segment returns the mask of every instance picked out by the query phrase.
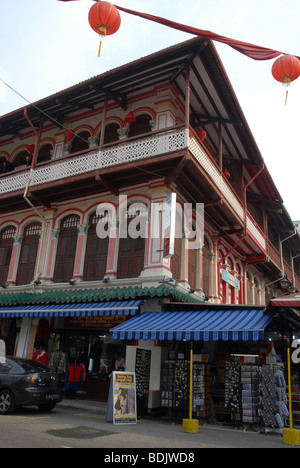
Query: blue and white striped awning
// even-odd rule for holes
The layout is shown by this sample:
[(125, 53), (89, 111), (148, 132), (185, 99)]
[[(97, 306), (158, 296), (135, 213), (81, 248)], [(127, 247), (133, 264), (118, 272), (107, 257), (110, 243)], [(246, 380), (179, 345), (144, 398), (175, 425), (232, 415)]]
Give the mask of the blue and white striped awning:
[(254, 341), (263, 340), (265, 327), (270, 323), (272, 317), (268, 314), (264, 313), (262, 309), (234, 309), (230, 310), (216, 310), (194, 311), (168, 312), (149, 312), (141, 314), (118, 326), (110, 330), (114, 339), (140, 340), (199, 341), (227, 341), (231, 340), (236, 341), (246, 341), (250, 340)]
[(78, 303), (56, 304), (47, 305), (43, 304), (39, 305), (33, 305), (5, 307), (0, 307), (0, 318), (7, 317), (11, 318), (28, 317), (32, 318), (45, 317), (64, 317), (109, 316), (134, 315), (138, 312), (140, 304), (144, 301), (138, 300), (133, 300), (129, 301), (100, 302), (86, 303)]

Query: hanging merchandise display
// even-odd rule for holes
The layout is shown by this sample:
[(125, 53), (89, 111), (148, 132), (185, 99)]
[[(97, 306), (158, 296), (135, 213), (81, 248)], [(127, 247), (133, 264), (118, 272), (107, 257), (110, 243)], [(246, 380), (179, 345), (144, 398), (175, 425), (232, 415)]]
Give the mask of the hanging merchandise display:
[(210, 400), (209, 396), (210, 392), (210, 369), (209, 365), (194, 362), (193, 365), (193, 411), (194, 415), (198, 418), (208, 418), (210, 415)]
[(240, 376), (240, 362), (229, 361), (226, 363), (225, 374), (225, 407), (230, 415), (232, 421), (236, 421), (239, 422), (241, 418), (241, 399)]
[(256, 424), (260, 422), (259, 409), (259, 367), (256, 365), (242, 365), (241, 367), (242, 409), (242, 423)]
[[(169, 411), (169, 416), (180, 417), (186, 415), (189, 404), (189, 392), (190, 386), (189, 382), (190, 368), (190, 361), (182, 359), (168, 360), (162, 363), (161, 378), (161, 407), (166, 408), (173, 409), (173, 412)], [(192, 381), (193, 386), (192, 405), (192, 412), (195, 417), (200, 418), (208, 418), (210, 414), (210, 365), (198, 362), (193, 362)]]
[(137, 397), (141, 398), (148, 393), (149, 389), (150, 375), (151, 355), (151, 351), (138, 348), (136, 352), (136, 363), (135, 367), (136, 379), (136, 387)]
[(280, 431), (286, 425), (289, 414), (287, 407), (287, 401), (286, 384), (284, 376), (278, 365), (266, 365), (261, 367), (260, 392), (260, 406), (261, 416), (266, 427), (266, 431), (276, 429)]

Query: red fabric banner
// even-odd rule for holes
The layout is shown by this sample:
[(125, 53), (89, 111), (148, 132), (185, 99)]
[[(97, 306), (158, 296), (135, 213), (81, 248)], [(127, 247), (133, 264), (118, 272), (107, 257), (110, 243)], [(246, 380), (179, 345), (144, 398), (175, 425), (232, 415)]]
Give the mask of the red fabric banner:
[(160, 17), (138, 12), (123, 8), (116, 5), (116, 6), (120, 11), (144, 18), (172, 28), (180, 31), (199, 36), (212, 40), (226, 44), (233, 48), (239, 52), (255, 60), (268, 60), (276, 58), (282, 54), (281, 52), (247, 43), (228, 38), (211, 32), (188, 26), (165, 19)]
[[(250, 58), (257, 60), (270, 60), (278, 57), (285, 52), (279, 51), (236, 40), (208, 31), (192, 27), (168, 20), (164, 18), (128, 9), (115, 5), (120, 11), (140, 17), (163, 25), (187, 33), (198, 36), (229, 45), (232, 48)], [(75, 1), (73, 0), (57, 0), (60, 1)]]

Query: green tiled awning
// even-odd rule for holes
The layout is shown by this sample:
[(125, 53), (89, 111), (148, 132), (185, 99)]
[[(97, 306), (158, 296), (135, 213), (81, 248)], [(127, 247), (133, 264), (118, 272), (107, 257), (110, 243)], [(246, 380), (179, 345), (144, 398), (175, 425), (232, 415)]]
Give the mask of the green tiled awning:
[(143, 298), (166, 297), (170, 296), (177, 301), (181, 302), (197, 302), (190, 295), (182, 293), (167, 285), (149, 288), (135, 287), (100, 288), (94, 289), (80, 289), (57, 291), (53, 291), (38, 293), (6, 293), (0, 294), (0, 307), (7, 306), (45, 304), (59, 304), (95, 302), (99, 302), (115, 300), (126, 300)]

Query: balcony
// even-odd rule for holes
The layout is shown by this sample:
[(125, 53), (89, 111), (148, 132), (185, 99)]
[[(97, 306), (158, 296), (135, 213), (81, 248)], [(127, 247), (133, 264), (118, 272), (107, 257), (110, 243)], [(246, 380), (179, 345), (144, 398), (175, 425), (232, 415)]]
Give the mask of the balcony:
[[(54, 185), (59, 190), (66, 190), (73, 182), (75, 190), (90, 188), (93, 183), (95, 187), (95, 193), (99, 193), (99, 186), (95, 182), (95, 174), (114, 174), (113, 181), (118, 170), (127, 184), (133, 167), (143, 162), (159, 164), (164, 160), (169, 160), (168, 168), (175, 166), (172, 158), (180, 157), (188, 151), (195, 159), (207, 179), (210, 189), (219, 193), (227, 208), (233, 213), (234, 217), (246, 231), (252, 251), (256, 250), (258, 254), (266, 254), (266, 237), (249, 213), (245, 212), (244, 205), (228, 182), (223, 176), (218, 166), (196, 137), (191, 137), (189, 131), (183, 128), (178, 128), (155, 132), (136, 138), (128, 139), (124, 142), (104, 146), (100, 152), (98, 148), (84, 153), (65, 157), (46, 163), (39, 164), (33, 171), (28, 168), (19, 169), (13, 173), (5, 174), (0, 177), (0, 193), (2, 200), (17, 197), (21, 199), (26, 187), (30, 184), (30, 190), (39, 195), (41, 200), (48, 191), (48, 196), (55, 197), (57, 192), (53, 190)], [(127, 176), (124, 170), (125, 166), (128, 171)], [(142, 177), (141, 172), (136, 175)]]
[(125, 143), (121, 143), (104, 147), (100, 152), (99, 149), (78, 155), (63, 157), (63, 158), (39, 165), (32, 172), (28, 167), (17, 171), (17, 173), (4, 174), (0, 178), (0, 195), (6, 195), (10, 193), (24, 191), (31, 176), (30, 186), (35, 187), (39, 186), (60, 180), (65, 183), (68, 179), (85, 174), (94, 173), (101, 170), (130, 163), (165, 154), (172, 153), (186, 148), (185, 131), (180, 131), (170, 131), (162, 133), (158, 133), (144, 138), (132, 139)]

